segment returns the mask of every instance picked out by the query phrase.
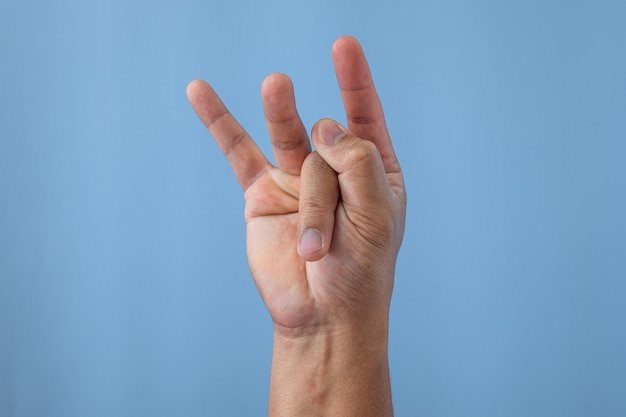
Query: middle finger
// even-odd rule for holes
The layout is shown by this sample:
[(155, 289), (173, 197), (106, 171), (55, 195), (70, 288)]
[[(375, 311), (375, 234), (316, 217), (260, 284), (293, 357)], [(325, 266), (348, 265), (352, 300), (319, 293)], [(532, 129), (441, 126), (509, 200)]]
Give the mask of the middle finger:
[(261, 92), (267, 127), (272, 145), (273, 152), (276, 164), (282, 171), (294, 175), (299, 175), (304, 161), (311, 150), (310, 142), (305, 128), (300, 118), (296, 108), (293, 86), (291, 80), (284, 74), (272, 74), (263, 81)]

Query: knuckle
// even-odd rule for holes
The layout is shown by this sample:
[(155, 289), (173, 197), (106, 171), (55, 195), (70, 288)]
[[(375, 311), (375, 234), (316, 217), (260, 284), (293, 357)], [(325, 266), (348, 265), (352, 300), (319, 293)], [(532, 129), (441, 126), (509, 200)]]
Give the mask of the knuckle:
[(305, 168), (318, 175), (328, 172), (333, 172), (332, 168), (328, 164), (317, 151), (313, 151), (307, 156), (304, 163), (306, 166)]
[(283, 151), (290, 151), (295, 150), (299, 148), (303, 145), (303, 141), (297, 139), (287, 138), (279, 138), (281, 137), (272, 139), (272, 146), (276, 149)]
[(354, 124), (363, 125), (373, 125), (379, 123), (380, 123), (383, 118), (384, 117), (378, 116), (373, 116), (364, 113), (364, 114), (353, 115), (353, 116), (349, 118), (349, 121)]
[(361, 220), (362, 229), (360, 231), (362, 237), (373, 247), (380, 249), (388, 248), (393, 235), (394, 225), (393, 219), (387, 216), (383, 216), (379, 213), (372, 213)]
[(320, 165), (323, 161), (322, 157), (320, 155), (317, 151), (312, 151), (312, 152), (308, 154), (306, 158), (305, 163), (311, 165), (316, 166)]
[(364, 164), (368, 164), (373, 163), (376, 159), (380, 157), (376, 146), (373, 142), (366, 140), (358, 140), (351, 145), (346, 151), (344, 156), (346, 163), (351, 165)]
[(227, 144), (225, 146), (224, 144), (223, 153), (225, 156), (229, 156), (235, 149), (239, 145), (247, 138), (247, 134), (248, 133), (243, 130), (241, 130), (231, 137)]
[(316, 196), (308, 196), (302, 200), (301, 205), (301, 211), (305, 213), (313, 214), (318, 213), (325, 212), (325, 210), (328, 206), (328, 202), (324, 199)]

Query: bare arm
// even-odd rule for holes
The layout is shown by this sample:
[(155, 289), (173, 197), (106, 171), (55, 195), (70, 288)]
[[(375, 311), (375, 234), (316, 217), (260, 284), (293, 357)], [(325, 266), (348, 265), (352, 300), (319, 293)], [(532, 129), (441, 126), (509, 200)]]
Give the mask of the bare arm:
[(403, 236), (406, 199), (402, 175), (387, 130), (382, 109), (363, 53), (356, 39), (344, 36), (333, 44), (333, 59), (348, 121), (347, 129), (328, 119), (320, 120), (312, 129), (313, 152), (305, 129), (297, 113), (291, 81), (285, 75), (273, 74), (263, 82), (262, 95), (268, 129), (277, 166), (272, 166), (245, 131), (230, 114), (210, 86), (202, 81), (191, 82), (187, 91), (191, 104), (226, 156), (244, 192), (248, 258), (253, 277), (274, 322), (274, 344), (269, 406), (269, 416), (392, 416), (392, 407), (387, 355), (388, 320), (396, 258)]

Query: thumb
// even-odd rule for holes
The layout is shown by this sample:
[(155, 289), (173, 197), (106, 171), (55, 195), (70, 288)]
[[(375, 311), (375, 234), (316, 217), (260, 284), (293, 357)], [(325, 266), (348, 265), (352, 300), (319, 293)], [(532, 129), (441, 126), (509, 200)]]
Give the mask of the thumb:
[(305, 261), (316, 261), (321, 259), (329, 250), (333, 233), (336, 209), (339, 197), (339, 190), (336, 173), (317, 152), (312, 152), (306, 158), (301, 168), (299, 199), (299, 235), (298, 252)]
[(337, 172), (342, 202), (348, 212), (354, 211), (375, 219), (381, 214), (380, 210), (389, 206), (394, 197), (391, 191), (380, 153), (375, 144), (371, 141), (359, 138), (335, 121), (328, 119), (322, 119), (312, 129), (312, 140), (316, 150), (332, 169)]

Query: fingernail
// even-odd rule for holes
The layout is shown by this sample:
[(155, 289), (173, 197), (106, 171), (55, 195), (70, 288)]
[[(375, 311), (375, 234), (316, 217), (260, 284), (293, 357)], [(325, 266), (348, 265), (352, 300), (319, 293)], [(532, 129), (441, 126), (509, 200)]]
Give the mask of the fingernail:
[(345, 135), (345, 130), (341, 128), (339, 124), (330, 120), (323, 120), (318, 127), (320, 136), (323, 142), (328, 145), (332, 145), (336, 144), (339, 139)]
[(300, 240), (300, 252), (303, 254), (310, 254), (318, 251), (323, 248), (323, 244), (320, 233), (314, 229), (306, 229), (302, 234)]

